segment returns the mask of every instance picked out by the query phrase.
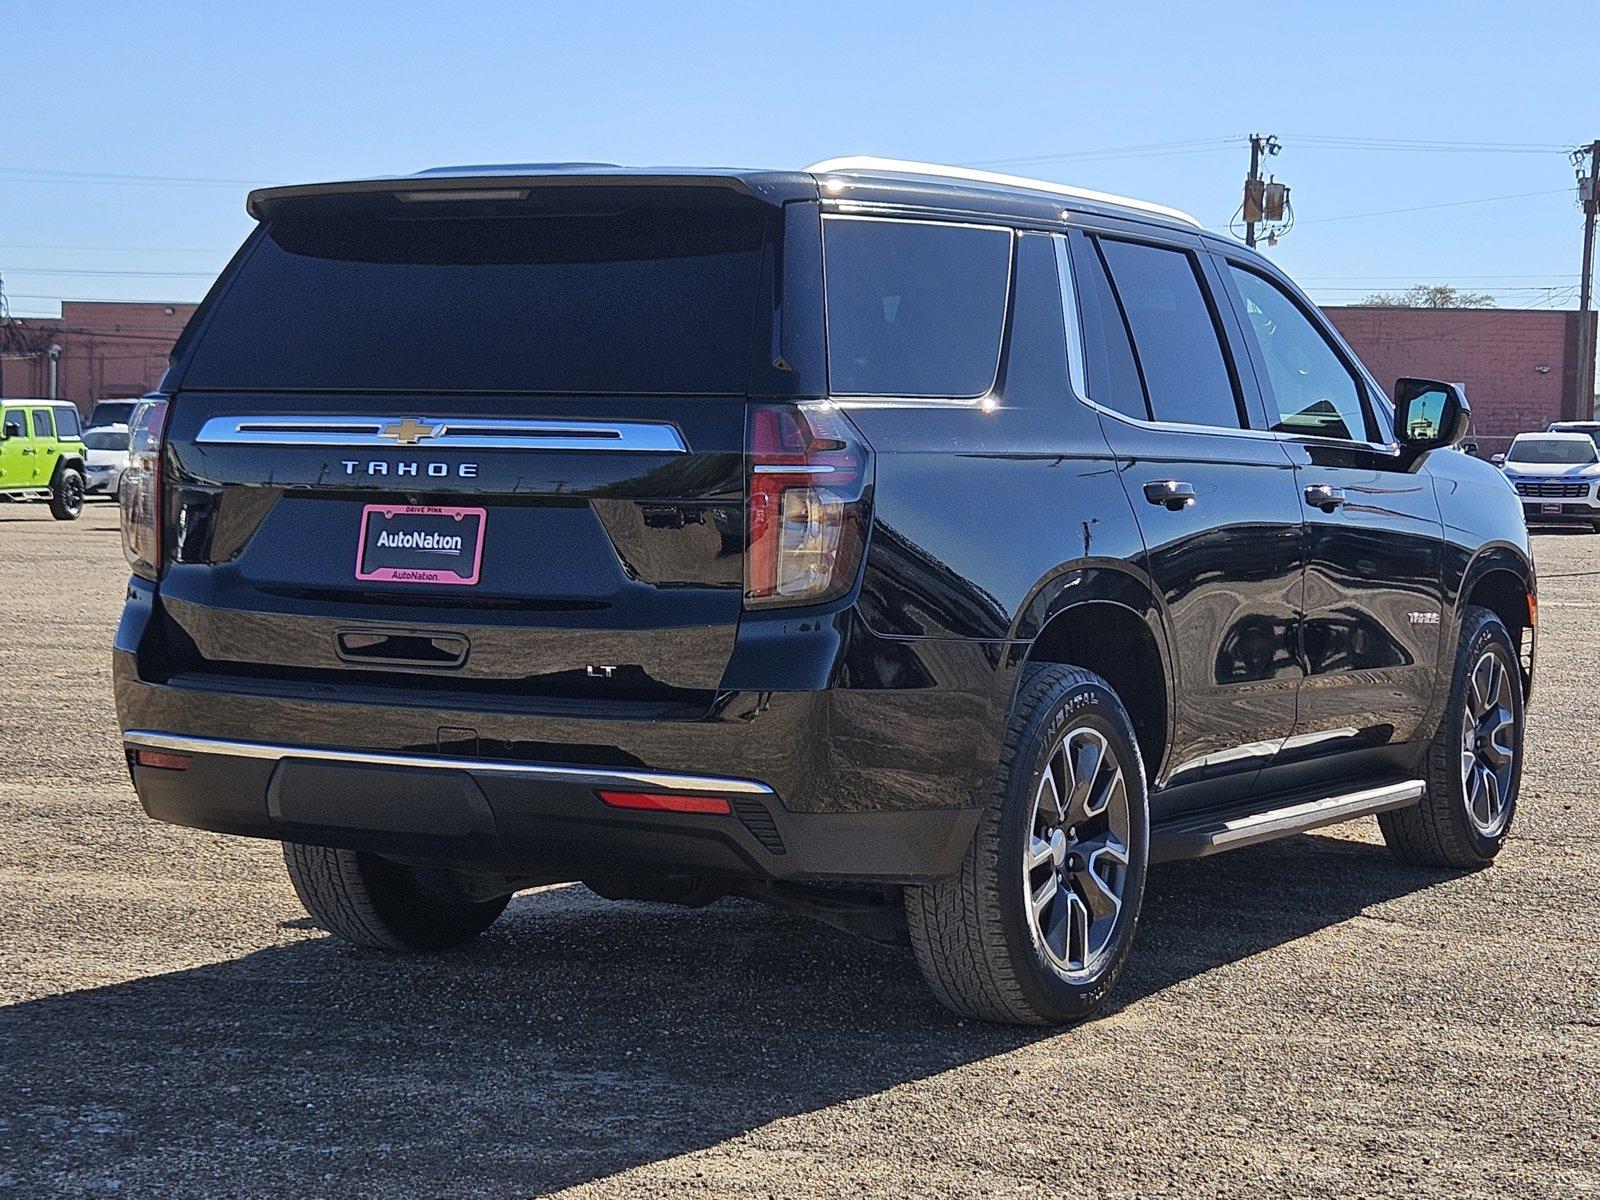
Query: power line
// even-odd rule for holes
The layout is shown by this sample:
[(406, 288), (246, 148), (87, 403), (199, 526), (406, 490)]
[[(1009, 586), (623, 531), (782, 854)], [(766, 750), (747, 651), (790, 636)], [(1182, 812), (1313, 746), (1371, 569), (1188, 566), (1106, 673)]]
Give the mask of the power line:
[(233, 253), (236, 247), (201, 248), (197, 247), (166, 247), (44, 244), (34, 243), (0, 243), (0, 249), (23, 250), (150, 253), (199, 253), (223, 255)]
[(1340, 149), (1418, 153), (1502, 153), (1535, 154), (1568, 153), (1572, 144), (1472, 141), (1451, 141), (1431, 139), (1405, 139), (1374, 137), (1354, 137), (1307, 134), (1286, 134), (1297, 143), (1323, 149)]
[(149, 175), (76, 171), (52, 168), (21, 167), (0, 165), (0, 176), (7, 182), (93, 184), (151, 186), (252, 187), (267, 186), (272, 181)]
[(1156, 157), (1174, 153), (1202, 152), (1214, 149), (1223, 149), (1237, 141), (1237, 136), (1227, 136), (1085, 150), (1052, 152), (1043, 154), (963, 162), (957, 165), (972, 167), (1011, 165), (1016, 166), (1127, 157)]
[(1551, 195), (1570, 195), (1571, 187), (1563, 188), (1437, 203), (1396, 209), (1313, 218), (1303, 218), (1300, 223), (1320, 223), (1385, 216), (1504, 201)]
[(217, 271), (184, 271), (128, 270), (121, 269), (99, 270), (84, 268), (47, 268), (16, 266), (8, 266), (6, 270), (8, 274), (43, 276), (138, 277), (163, 278), (215, 278)]

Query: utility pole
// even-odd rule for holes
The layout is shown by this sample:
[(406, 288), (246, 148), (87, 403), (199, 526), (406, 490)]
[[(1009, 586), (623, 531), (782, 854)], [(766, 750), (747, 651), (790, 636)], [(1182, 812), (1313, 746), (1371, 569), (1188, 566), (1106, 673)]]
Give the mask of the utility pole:
[(1282, 148), (1274, 135), (1251, 134), (1250, 139), (1250, 165), (1245, 187), (1242, 214), (1245, 227), (1245, 244), (1252, 248), (1256, 246), (1256, 228), (1265, 218), (1265, 185), (1260, 175), (1262, 156), (1276, 156)]
[(1574, 165), (1581, 163), (1584, 153), (1588, 158), (1588, 175), (1578, 173), (1579, 199), (1585, 215), (1579, 298), (1579, 356), (1576, 374), (1577, 393), (1573, 401), (1573, 415), (1580, 419), (1594, 419), (1595, 369), (1596, 346), (1592, 334), (1593, 326), (1590, 320), (1591, 301), (1593, 288), (1594, 247), (1597, 217), (1600, 213), (1600, 140), (1596, 140), (1585, 149), (1574, 153)]

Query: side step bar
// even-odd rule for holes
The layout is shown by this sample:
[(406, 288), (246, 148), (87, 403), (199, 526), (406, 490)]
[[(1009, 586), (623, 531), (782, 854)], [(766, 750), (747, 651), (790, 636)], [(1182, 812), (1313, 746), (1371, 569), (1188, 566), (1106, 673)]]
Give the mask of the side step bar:
[(1422, 780), (1410, 780), (1345, 794), (1289, 804), (1282, 807), (1244, 813), (1238, 811), (1182, 816), (1171, 822), (1155, 824), (1151, 833), (1150, 861), (1155, 862), (1201, 857), (1274, 839), (1359, 817), (1408, 806), (1421, 798), (1426, 787)]

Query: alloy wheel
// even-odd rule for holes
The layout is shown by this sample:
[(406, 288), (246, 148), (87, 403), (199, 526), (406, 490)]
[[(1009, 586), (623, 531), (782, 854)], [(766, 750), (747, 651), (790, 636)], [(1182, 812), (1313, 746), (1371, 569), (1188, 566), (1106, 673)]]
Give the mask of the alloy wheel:
[(1095, 972), (1112, 941), (1127, 879), (1131, 820), (1124, 771), (1107, 739), (1091, 727), (1069, 729), (1049, 755), (1034, 795), (1023, 873), (1031, 935), (1051, 965), (1063, 977), (1076, 980)]
[(1509, 817), (1515, 755), (1514, 740), (1516, 722), (1511, 674), (1497, 654), (1487, 650), (1477, 660), (1470, 671), (1462, 715), (1461, 775), (1470, 821), (1480, 835), (1492, 838), (1501, 834)]

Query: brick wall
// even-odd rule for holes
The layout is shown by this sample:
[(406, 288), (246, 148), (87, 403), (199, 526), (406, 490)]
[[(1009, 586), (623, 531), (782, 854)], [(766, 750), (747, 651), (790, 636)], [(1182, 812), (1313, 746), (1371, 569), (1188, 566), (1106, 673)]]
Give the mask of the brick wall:
[(0, 397), (43, 397), (48, 395), (49, 375), (48, 347), (53, 344), (63, 349), (57, 364), (57, 396), (74, 401), (86, 414), (97, 400), (138, 396), (156, 385), (167, 366), (167, 354), (197, 305), (130, 302), (63, 302), (61, 318), (22, 318), (5, 342), (12, 349), (0, 361)]
[(1354, 306), (1323, 309), (1380, 383), (1391, 392), (1396, 377), (1415, 376), (1464, 383), (1473, 411), (1473, 436), (1482, 455), (1503, 451), (1517, 432), (1543, 429), (1548, 422), (1571, 416), (1571, 401), (1578, 379), (1579, 314), (1574, 311), (1493, 309), (1439, 309)]

